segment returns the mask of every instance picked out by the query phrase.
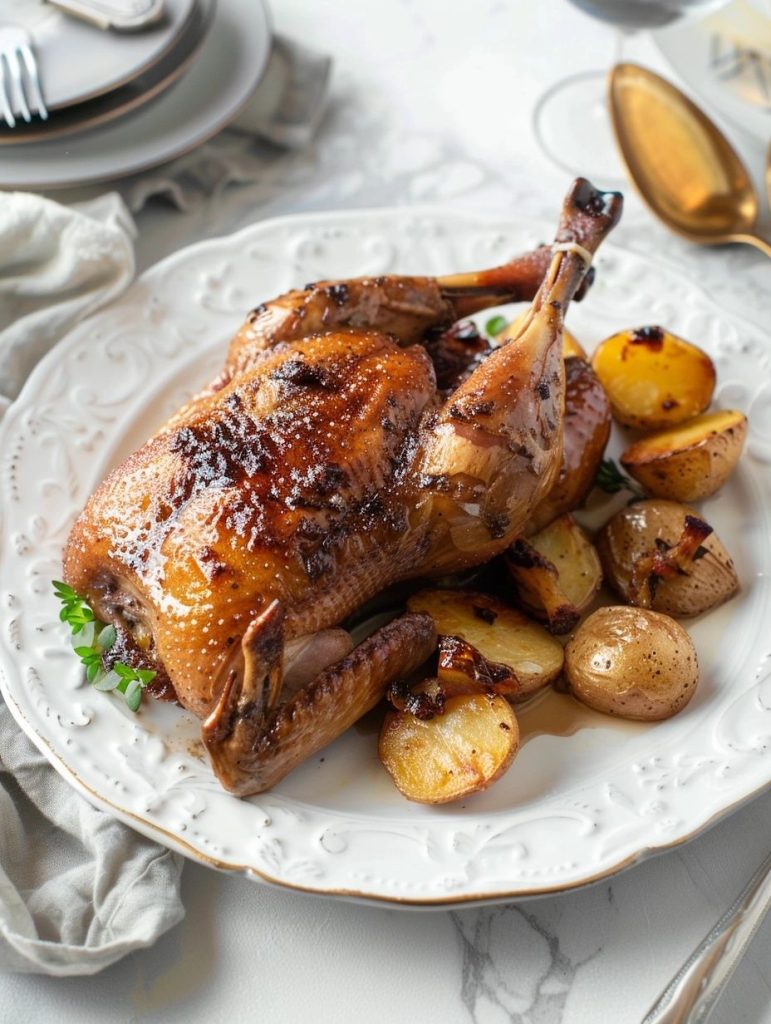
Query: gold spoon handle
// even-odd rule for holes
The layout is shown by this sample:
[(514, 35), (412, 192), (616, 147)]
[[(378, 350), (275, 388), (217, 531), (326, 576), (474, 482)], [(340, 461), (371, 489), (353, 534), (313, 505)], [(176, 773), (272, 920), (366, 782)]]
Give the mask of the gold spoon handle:
[(750, 234), (741, 234), (734, 237), (735, 241), (751, 245), (763, 252), (766, 256), (771, 257), (771, 243), (758, 236)]

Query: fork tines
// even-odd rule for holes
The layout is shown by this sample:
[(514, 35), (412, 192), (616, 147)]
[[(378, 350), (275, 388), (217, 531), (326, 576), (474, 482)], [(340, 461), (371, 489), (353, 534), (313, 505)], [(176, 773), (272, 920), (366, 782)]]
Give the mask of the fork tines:
[(14, 109), (19, 110), (25, 122), (30, 122), (34, 114), (44, 120), (48, 119), (48, 112), (43, 98), (38, 65), (27, 33), (15, 27), (1, 27), (0, 32), (0, 109), (8, 127), (14, 128), (17, 122)]

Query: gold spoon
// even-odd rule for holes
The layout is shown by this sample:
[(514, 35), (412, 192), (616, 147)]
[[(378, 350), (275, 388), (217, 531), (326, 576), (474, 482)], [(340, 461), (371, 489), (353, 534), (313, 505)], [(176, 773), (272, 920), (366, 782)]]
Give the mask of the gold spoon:
[(752, 245), (771, 257), (771, 244), (755, 233), (760, 202), (744, 165), (720, 131), (687, 97), (660, 76), (638, 65), (623, 63), (614, 67), (609, 77), (609, 107), (615, 135), (630, 178), (649, 207), (672, 230), (690, 240), (704, 244), (738, 242)]

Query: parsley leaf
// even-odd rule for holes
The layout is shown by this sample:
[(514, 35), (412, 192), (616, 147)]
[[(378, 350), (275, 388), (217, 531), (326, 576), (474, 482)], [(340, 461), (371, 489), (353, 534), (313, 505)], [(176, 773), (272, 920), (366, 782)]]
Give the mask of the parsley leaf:
[(101, 656), (113, 646), (118, 636), (113, 625), (99, 622), (85, 599), (79, 596), (71, 587), (60, 581), (53, 581), (54, 593), (63, 604), (58, 618), (69, 625), (73, 638), (78, 638), (73, 650), (85, 668), (86, 679), (95, 689), (106, 692), (113, 691), (122, 693), (130, 710), (136, 712), (140, 707), (144, 687), (155, 678), (157, 672), (147, 669), (138, 669), (121, 662), (116, 662), (110, 671), (105, 671)]

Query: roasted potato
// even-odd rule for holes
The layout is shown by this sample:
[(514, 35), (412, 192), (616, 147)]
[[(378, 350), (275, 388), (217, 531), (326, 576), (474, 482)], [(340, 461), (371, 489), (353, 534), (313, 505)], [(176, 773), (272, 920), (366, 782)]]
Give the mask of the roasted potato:
[(652, 720), (667, 718), (681, 710), (691, 698), (697, 685), (699, 673), (696, 650), (687, 632), (671, 617), (646, 609), (616, 606), (601, 608), (588, 617), (568, 643), (565, 652), (565, 679), (572, 693), (580, 700), (596, 710), (629, 719)]
[(388, 712), (383, 723), (379, 740), (379, 758), (400, 792), (410, 800), (423, 803), (438, 804), (456, 800), (484, 789), (503, 774), (515, 756), (519, 745), (519, 729), (513, 710), (507, 701), (499, 696), (481, 694), (448, 699), (443, 713), (424, 720), (406, 711)]
[(571, 357), (576, 357), (588, 362), (588, 356), (585, 350), (571, 332), (563, 327), (563, 356), (566, 360)]
[(732, 560), (720, 540), (695, 511), (684, 505), (659, 498), (634, 503), (615, 514), (600, 533), (597, 546), (606, 579), (626, 602), (679, 617), (695, 616), (721, 604), (737, 592), (740, 585)]
[(648, 326), (617, 333), (601, 343), (592, 356), (592, 365), (609, 398), (614, 417), (623, 425), (644, 430), (663, 429), (685, 421), (705, 411), (711, 402), (716, 380), (715, 368), (709, 356), (696, 346), (657, 326)]
[(583, 503), (592, 487), (604, 453), (611, 429), (611, 408), (601, 383), (589, 364), (580, 358), (571, 357), (565, 360), (566, 383), (564, 433), (562, 461), (558, 478), (551, 490), (533, 511), (526, 532), (527, 537), (535, 534), (561, 515), (577, 508)]
[[(481, 593), (444, 590), (424, 590), (412, 596), (407, 603), (409, 611), (427, 613), (433, 618), (440, 637), (457, 637), (473, 647), (488, 664), (489, 674), (495, 678), (499, 692), (505, 692), (514, 699), (523, 699), (555, 680), (563, 669), (563, 647), (541, 626), (499, 600)], [(445, 661), (445, 672), (450, 670), (449, 662)], [(460, 672), (458, 659), (455, 666)]]
[(593, 598), (602, 583), (602, 568), (597, 552), (584, 532), (569, 513), (556, 520), (529, 540), (519, 539), (506, 551), (505, 560), (520, 606), (554, 634), (569, 633)]
[(673, 428), (646, 436), (628, 447), (621, 457), (622, 466), (652, 495), (677, 501), (696, 501), (712, 495), (725, 483), (739, 460), (747, 434), (747, 420), (743, 413), (732, 410), (723, 410), (704, 414)]

